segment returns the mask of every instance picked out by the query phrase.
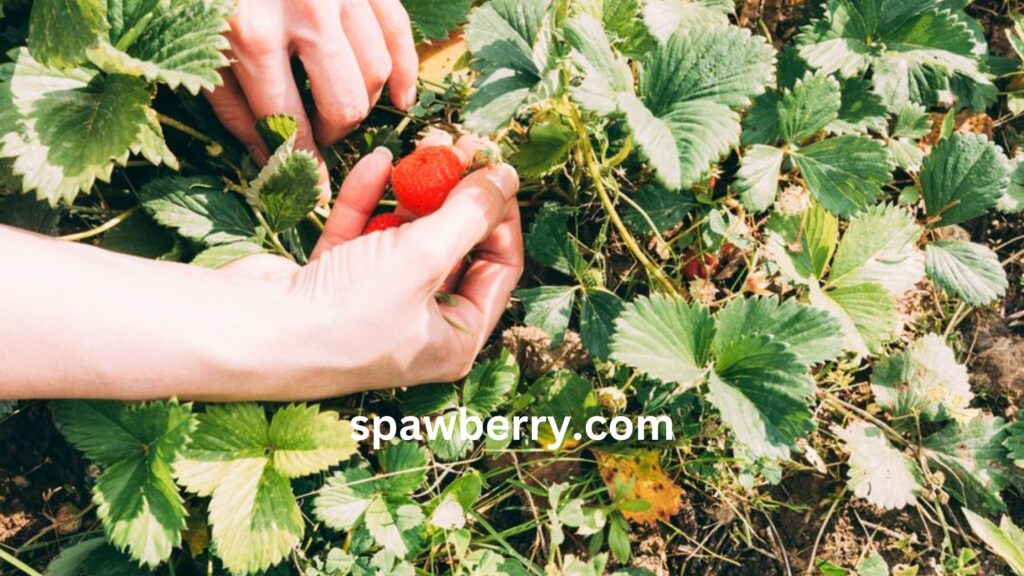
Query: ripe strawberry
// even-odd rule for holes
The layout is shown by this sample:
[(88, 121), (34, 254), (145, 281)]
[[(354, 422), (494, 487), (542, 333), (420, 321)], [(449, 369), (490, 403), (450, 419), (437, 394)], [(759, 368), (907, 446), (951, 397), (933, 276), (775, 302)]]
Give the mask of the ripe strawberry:
[(371, 218), (366, 225), (363, 231), (363, 236), (375, 232), (397, 227), (406, 222), (400, 216), (394, 213), (386, 213), (377, 215)]
[(719, 266), (720, 262), (718, 257), (712, 254), (705, 253), (698, 255), (691, 251), (688, 251), (683, 254), (683, 275), (687, 280), (702, 279), (706, 279), (713, 275)]
[(429, 146), (417, 150), (399, 161), (392, 173), (391, 182), (396, 198), (401, 205), (417, 216), (425, 216), (434, 212), (441, 207), (452, 189), (459, 183), (465, 170), (458, 156), (449, 146)]

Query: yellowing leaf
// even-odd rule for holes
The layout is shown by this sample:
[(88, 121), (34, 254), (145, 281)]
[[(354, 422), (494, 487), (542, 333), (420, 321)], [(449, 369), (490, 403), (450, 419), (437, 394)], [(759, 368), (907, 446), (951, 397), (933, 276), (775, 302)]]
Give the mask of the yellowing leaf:
[(443, 86), (447, 84), (446, 79), (449, 74), (453, 75), (453, 82), (467, 82), (469, 77), (469, 69), (465, 64), (468, 50), (468, 46), (461, 33), (456, 33), (444, 41), (421, 44), (417, 49), (420, 59), (419, 77), (429, 87), (434, 84)]
[[(627, 455), (609, 454), (595, 451), (601, 476), (613, 498), (641, 500), (649, 504), (649, 508), (642, 510), (622, 510), (622, 515), (631, 522), (643, 524), (655, 524), (659, 519), (667, 520), (681, 510), (683, 503), (683, 490), (664, 472), (659, 459), (659, 453), (655, 451), (645, 451)], [(629, 494), (615, 494), (620, 486), (631, 487)]]

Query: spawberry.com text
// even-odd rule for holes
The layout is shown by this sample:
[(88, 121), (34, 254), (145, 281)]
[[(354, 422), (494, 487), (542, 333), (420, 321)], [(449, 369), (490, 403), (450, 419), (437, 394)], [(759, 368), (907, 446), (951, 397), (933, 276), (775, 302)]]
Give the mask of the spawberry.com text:
[(353, 438), (358, 441), (371, 439), (376, 450), (393, 440), (416, 441), (442, 439), (446, 440), (477, 441), (485, 437), (495, 442), (516, 441), (526, 438), (536, 441), (543, 441), (545, 448), (551, 450), (561, 447), (570, 436), (577, 441), (602, 441), (610, 438), (618, 441), (635, 440), (674, 440), (671, 419), (667, 416), (610, 417), (596, 416), (587, 418), (581, 426), (573, 426), (572, 416), (506, 416), (500, 415), (483, 418), (468, 412), (464, 407), (439, 417), (423, 417), (407, 416), (397, 419), (391, 416), (357, 416), (352, 418)]

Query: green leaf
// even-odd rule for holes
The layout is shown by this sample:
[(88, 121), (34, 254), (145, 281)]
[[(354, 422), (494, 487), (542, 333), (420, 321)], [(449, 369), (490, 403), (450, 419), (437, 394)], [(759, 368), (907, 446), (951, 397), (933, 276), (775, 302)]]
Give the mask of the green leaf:
[(826, 131), (833, 134), (865, 134), (870, 131), (879, 132), (885, 132), (888, 128), (888, 112), (878, 95), (871, 91), (870, 82), (857, 77), (844, 80), (842, 84), (841, 103), (837, 118), (826, 126)]
[(786, 143), (799, 143), (818, 133), (838, 118), (841, 105), (841, 92), (839, 83), (834, 79), (821, 73), (809, 74), (797, 81), (793, 88), (782, 92), (778, 107), (780, 135)]
[(298, 125), (295, 117), (287, 114), (273, 114), (257, 120), (256, 124), (256, 128), (261, 138), (269, 150), (277, 150), (282, 146), (288, 143), (298, 131)]
[[(534, 382), (531, 392), (537, 399), (530, 415), (540, 417), (553, 417), (560, 421), (565, 417), (571, 418), (567, 436), (571, 439), (574, 432), (582, 430), (587, 419), (602, 412), (595, 392), (593, 383), (576, 373), (568, 370), (560, 370), (547, 374)], [(546, 422), (540, 428), (539, 444), (543, 446), (553, 444), (553, 436)]]
[(4, 195), (0, 192), (0, 224), (23, 229), (42, 234), (54, 236), (59, 234), (59, 227), (62, 211), (52, 207), (46, 202), (38, 199), (33, 195), (15, 193), (11, 195)]
[(564, 33), (567, 41), (573, 48), (572, 59), (582, 71), (582, 80), (580, 85), (573, 93), (574, 98), (585, 108), (603, 115), (609, 115), (616, 110), (616, 95), (633, 94), (633, 77), (627, 61), (613, 52), (601, 22), (586, 14), (581, 14), (571, 19), (565, 24)]
[(515, 295), (523, 304), (525, 311), (524, 323), (529, 326), (540, 328), (551, 337), (551, 346), (556, 347), (560, 345), (568, 327), (578, 287), (572, 286), (540, 286), (533, 288), (516, 290)]
[(91, 538), (64, 549), (50, 563), (45, 574), (49, 576), (91, 576), (95, 574), (102, 574), (106, 576), (145, 576), (152, 575), (151, 571), (139, 566), (107, 543), (104, 538)]
[(667, 231), (676, 226), (699, 205), (692, 195), (682, 195), (653, 184), (642, 187), (634, 196), (633, 201), (644, 213), (630, 205), (622, 216), (627, 226), (637, 233), (648, 234)]
[(736, 437), (756, 457), (786, 460), (797, 441), (814, 428), (810, 410), (811, 398), (814, 393), (814, 383), (806, 373), (806, 367), (796, 354), (787, 350), (786, 345), (766, 335), (742, 335), (727, 341), (716, 338), (714, 347), (716, 362), (709, 380), (708, 400), (718, 409), (725, 424), (731, 428)]
[(833, 431), (844, 443), (849, 456), (848, 485), (857, 497), (866, 499), (869, 503), (887, 510), (900, 509), (916, 502), (916, 496), (922, 493), (921, 476), (913, 460), (892, 446), (877, 426), (856, 420), (843, 428), (833, 427)]
[(943, 226), (957, 224), (980, 216), (996, 206), (1009, 184), (1009, 177), (1007, 160), (999, 148), (982, 135), (957, 133), (939, 143), (924, 161), (921, 173), (922, 192), (928, 216), (936, 220), (936, 225)]
[(152, 82), (161, 82), (174, 89), (181, 86), (195, 96), (202, 89), (211, 90), (222, 83), (217, 70), (230, 63), (223, 53), (230, 47), (222, 33), (228, 30), (228, 19), (234, 9), (234, 3), (227, 0), (179, 0), (171, 2), (130, 3), (134, 10), (128, 11), (122, 4), (124, 0), (109, 0), (108, 5), (120, 7), (116, 13), (112, 9), (109, 15), (112, 23), (109, 38), (87, 52), (90, 61), (105, 72), (140, 77)]
[(604, 29), (614, 40), (616, 47), (624, 54), (631, 58), (639, 58), (652, 49), (655, 40), (650, 34), (642, 18), (641, 11), (644, 3), (640, 0), (602, 0), (601, 17)]
[(1005, 453), (1002, 443), (1006, 435), (1004, 422), (1000, 417), (978, 416), (964, 424), (953, 422), (927, 438), (924, 443), (925, 453), (933, 470), (941, 470), (945, 477), (944, 489), (965, 506), (988, 513), (995, 513), (1006, 509), (999, 492), (1010, 482), (1003, 464)]
[(925, 248), (927, 276), (946, 292), (960, 298), (973, 306), (986, 306), (1003, 296), (1008, 288), (1008, 281), (1004, 270), (996, 254), (989, 247), (971, 242), (954, 240), (930, 242)]
[(146, 108), (146, 122), (140, 131), (138, 140), (130, 149), (132, 154), (140, 155), (154, 165), (158, 166), (162, 164), (173, 170), (179, 170), (180, 166), (176, 157), (168, 147), (164, 138), (163, 131), (156, 112), (151, 108)]
[(850, 135), (831, 138), (812, 144), (792, 153), (792, 157), (810, 191), (827, 210), (839, 216), (847, 216), (870, 207), (882, 192), (881, 186), (888, 181), (892, 167), (890, 159), (884, 147), (877, 141), (863, 137)]
[(857, 566), (857, 572), (858, 576), (890, 576), (890, 569), (884, 558), (876, 551), (873, 551), (868, 557), (863, 559)]
[(897, 314), (896, 303), (892, 295), (882, 286), (872, 283), (865, 283), (822, 292), (812, 283), (810, 294), (810, 303), (834, 314), (840, 321), (843, 328), (844, 344), (845, 349), (861, 356), (868, 356), (880, 353), (883, 345), (896, 337)]
[(350, 530), (358, 525), (377, 491), (377, 484), (365, 461), (360, 461), (358, 465), (348, 466), (328, 477), (323, 487), (318, 493), (314, 501), (314, 512), (317, 518), (331, 528), (344, 531)]
[(783, 161), (785, 155), (783, 150), (775, 147), (757, 144), (751, 147), (743, 156), (742, 164), (737, 174), (736, 188), (744, 205), (750, 210), (756, 212), (761, 212), (770, 207), (775, 200)]
[(954, 418), (961, 421), (969, 420), (974, 413), (968, 407), (974, 396), (970, 388), (966, 366), (958, 363), (954, 353), (939, 335), (929, 334), (907, 346), (905, 350), (878, 361), (873, 367), (872, 389), (879, 404), (895, 417), (911, 415), (919, 416), (922, 420), (931, 422)]
[(85, 50), (97, 42), (102, 34), (109, 28), (106, 19), (106, 3), (102, 0), (40, 0), (32, 3), (29, 26), (28, 45), (35, 57), (44, 64), (58, 68), (70, 68), (81, 62), (84, 58)]
[(515, 359), (509, 354), (508, 350), (502, 349), (498, 358), (485, 361), (476, 365), (467, 376), (463, 385), (462, 396), (463, 405), (471, 412), (481, 417), (488, 416), (508, 401), (510, 394), (514, 392), (519, 382), (520, 371)]
[(962, 512), (976, 535), (993, 551), (1004, 560), (1014, 573), (1018, 575), (1024, 574), (1024, 531), (1017, 527), (1008, 516), (1002, 516), (998, 527), (993, 523), (968, 509), (964, 508)]
[(1003, 212), (1010, 213), (1018, 212), (1024, 209), (1024, 163), (1018, 159), (1013, 162), (1013, 167), (1010, 173), (1010, 180), (1007, 188), (999, 202), (998, 209)]
[(525, 242), (526, 252), (535, 261), (568, 276), (575, 278), (584, 265), (581, 257), (575, 246), (575, 241), (569, 234), (568, 230), (567, 215), (554, 204), (550, 203), (545, 205), (537, 215)]
[(480, 73), (472, 93), (464, 109), (464, 123), (468, 130), (483, 134), (491, 134), (507, 124), (521, 107), (540, 97), (545, 88), (542, 82), (551, 67), (551, 29), (544, 24), (550, 0), (493, 0), (471, 11), (465, 31), (465, 39), (475, 60), (472, 67)]
[(339, 420), (334, 412), (320, 412), (315, 406), (291, 405), (279, 410), (268, 424), (263, 408), (255, 404), (234, 404), (225, 406), (210, 405), (199, 418), (199, 425), (188, 448), (175, 465), (175, 476), (186, 489), (200, 496), (210, 496), (209, 519), (213, 527), (212, 540), (226, 569), (235, 574), (264, 570), (280, 562), (301, 540), (304, 530), (301, 513), (293, 495), (289, 479), (314, 473), (346, 459), (357, 451), (349, 422)]
[(610, 346), (616, 320), (621, 313), (624, 307), (622, 300), (615, 294), (603, 289), (591, 289), (583, 292), (580, 301), (580, 334), (583, 345), (592, 356), (601, 359), (607, 359), (611, 353)]
[(662, 42), (667, 41), (676, 31), (684, 31), (692, 28), (716, 26), (727, 26), (729, 22), (729, 16), (734, 13), (735, 6), (732, 0), (649, 0), (645, 5), (643, 11), (643, 19), (652, 35)]
[(100, 243), (104, 249), (151, 259), (160, 259), (177, 256), (175, 238), (173, 233), (157, 224), (150, 216), (143, 212), (136, 212), (104, 235)]
[(896, 297), (910, 290), (924, 278), (924, 255), (915, 247), (922, 231), (909, 212), (895, 205), (883, 204), (875, 206), (853, 217), (837, 249), (828, 278), (829, 286), (843, 288), (865, 283), (879, 284)]
[(255, 226), (244, 206), (235, 196), (222, 190), (216, 180), (210, 178), (173, 176), (151, 180), (139, 192), (143, 208), (160, 224), (175, 229), (183, 237), (212, 246), (252, 240), (256, 233)]
[(364, 522), (367, 529), (377, 543), (385, 549), (391, 551), (399, 558), (405, 557), (410, 550), (403, 534), (422, 525), (424, 521), (424, 515), (418, 506), (410, 504), (401, 505), (394, 509), (382, 498), (378, 496), (372, 499), (364, 515)]
[(1018, 420), (1007, 426), (1007, 436), (1003, 444), (1008, 452), (1007, 457), (1019, 468), (1024, 468), (1024, 422), (1019, 418), (1024, 415), (1019, 411), (1017, 412)]
[(550, 174), (563, 166), (568, 158), (568, 154), (575, 140), (575, 134), (572, 128), (559, 121), (542, 121), (531, 126), (528, 133), (528, 141), (510, 158), (510, 162), (514, 165), (524, 178), (537, 178)]
[(837, 319), (827, 312), (790, 300), (781, 300), (775, 297), (743, 298), (732, 299), (717, 315), (718, 326), (714, 341), (716, 349), (728, 348), (729, 342), (756, 335), (770, 336), (774, 342), (780, 343), (804, 365), (809, 366), (834, 359), (842, 353), (841, 327)]
[(315, 208), (320, 192), (319, 182), (320, 178), (315, 158), (306, 150), (294, 150), (295, 134), (286, 143), (280, 146), (250, 185), (246, 192), (246, 197), (250, 204), (265, 215), (267, 222), (273, 232), (283, 232), (292, 228), (302, 221)]
[(626, 305), (616, 324), (616, 331), (611, 344), (612, 359), (624, 363), (667, 383), (676, 383), (688, 386), (698, 384), (705, 374), (715, 330), (715, 325), (707, 309), (700, 306), (692, 307), (683, 301), (658, 294), (640, 298)]
[(413, 442), (398, 442), (387, 445), (380, 453), (380, 465), (385, 477), (378, 483), (383, 493), (390, 497), (397, 497), (406, 496), (419, 488), (426, 479), (427, 471), (427, 454), (425, 449)]
[(214, 246), (205, 250), (199, 254), (192, 260), (191, 264), (212, 269), (219, 269), (247, 257), (265, 252), (262, 246), (253, 242), (247, 241), (240, 241), (232, 243)]
[(747, 110), (742, 122), (741, 143), (745, 145), (775, 145), (781, 138), (779, 123), (779, 94), (775, 91), (769, 91), (756, 98), (752, 106)]
[(465, 19), (469, 11), (471, 0), (402, 0), (402, 4), (409, 16), (415, 30), (420, 37), (435, 40), (445, 40), (452, 31), (456, 30)]
[(47, 67), (34, 60), (25, 49), (13, 54), (14, 63), (0, 72), (0, 156), (13, 159), (13, 173), (21, 178), (23, 192), (35, 190), (39, 199), (48, 199), (53, 206), (62, 199), (70, 204), (80, 192), (88, 192), (96, 180), (109, 181), (115, 163), (124, 164), (147, 122), (147, 112), (150, 96), (146, 83), (138, 79), (120, 75), (103, 75), (80, 67), (63, 71)]
[(819, 204), (813, 202), (806, 212), (792, 216), (786, 216), (778, 212), (773, 213), (767, 224), (768, 236), (766, 247), (770, 256), (780, 268), (784, 276), (788, 276), (790, 281), (805, 284), (810, 280), (817, 281), (824, 273), (836, 249), (839, 237), (838, 220)]
[(434, 384), (427, 384), (410, 387), (399, 395), (403, 412), (416, 416), (422, 416), (439, 413), (458, 408), (459, 404), (456, 390), (453, 383), (438, 383)]
[(132, 405), (113, 402), (93, 402), (63, 401), (54, 405), (54, 418), (58, 427), (68, 440), (104, 469), (93, 488), (93, 500), (98, 507), (97, 513), (112, 544), (142, 564), (155, 567), (169, 558), (172, 550), (181, 544), (181, 531), (185, 529), (185, 507), (172, 477), (171, 466), (184, 446), (195, 424), (190, 404), (180, 405), (174, 401)]

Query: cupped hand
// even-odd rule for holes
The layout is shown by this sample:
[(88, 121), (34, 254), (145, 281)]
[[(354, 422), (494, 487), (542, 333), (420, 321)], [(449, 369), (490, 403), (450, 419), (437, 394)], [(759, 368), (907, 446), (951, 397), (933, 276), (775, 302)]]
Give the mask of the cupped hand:
[[(297, 319), (301, 325), (294, 349), (286, 350), (278, 364), (292, 382), (304, 382), (306, 386), (278, 391), (277, 399), (328, 397), (361, 390), (454, 380), (465, 375), (499, 320), (522, 273), (524, 257), (521, 224), (515, 196), (519, 185), (518, 175), (509, 165), (497, 164), (472, 172), (456, 187), (440, 211), (402, 226), (364, 236), (360, 234), (383, 194), (392, 169), (392, 154), (381, 149), (363, 158), (347, 176), (309, 264), (300, 268), (279, 257), (259, 256), (246, 259), (229, 268), (235, 273), (260, 278), (308, 305), (309, 318)], [(451, 297), (437, 298), (450, 271), (468, 255), (472, 258)], [(471, 157), (465, 139), (457, 147), (464, 158)]]
[[(223, 85), (206, 95), (215, 112), (228, 129), (252, 150), (258, 161), (265, 161), (269, 153), (255, 129), (256, 120), (275, 113), (294, 115), (298, 123), (297, 146), (315, 154), (318, 160), (325, 201), (329, 194), (329, 182), (326, 168), (316, 146), (328, 146), (351, 131), (366, 117), (386, 84), (395, 107), (406, 110), (415, 103), (418, 62), (409, 19), (399, 0), (239, 0), (226, 35), (231, 47), (232, 67), (221, 71)], [(291, 71), (291, 59), (294, 54), (301, 60), (308, 76), (315, 106), (311, 118), (305, 109)]]

